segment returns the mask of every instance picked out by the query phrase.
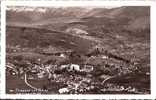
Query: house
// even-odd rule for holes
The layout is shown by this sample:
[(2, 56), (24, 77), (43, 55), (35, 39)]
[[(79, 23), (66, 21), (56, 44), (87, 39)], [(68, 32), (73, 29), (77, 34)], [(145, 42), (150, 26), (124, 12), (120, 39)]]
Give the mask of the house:
[(70, 71), (75, 71), (73, 70), (77, 71), (80, 71), (80, 66), (76, 64), (71, 64), (69, 68)]
[(66, 65), (61, 65), (61, 69), (65, 69), (65, 68), (69, 71), (80, 71), (80, 66), (76, 64), (68, 64)]
[(60, 94), (64, 93), (68, 93), (69, 91), (69, 89), (67, 88), (62, 88), (58, 90)]
[(66, 55), (62, 53), (61, 53), (59, 57), (66, 58)]
[(81, 70), (81, 71), (90, 72), (94, 70), (92, 69), (94, 69), (92, 65), (84, 65), (84, 66)]

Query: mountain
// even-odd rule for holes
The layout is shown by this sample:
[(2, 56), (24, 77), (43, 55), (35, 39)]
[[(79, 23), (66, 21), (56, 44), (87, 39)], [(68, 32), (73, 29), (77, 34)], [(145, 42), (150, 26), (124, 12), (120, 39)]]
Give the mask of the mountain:
[[(121, 54), (129, 48), (128, 52), (134, 49), (141, 51), (143, 48), (136, 49), (135, 46), (130, 46), (139, 43), (146, 43), (145, 40), (147, 41), (147, 44), (149, 44), (150, 36), (150, 7), (142, 6), (128, 6), (124, 7), (120, 7), (108, 9), (106, 8), (88, 8), (78, 7), (56, 8), (35, 8), (27, 9), (30, 7), (22, 7), (23, 11), (18, 9), (22, 9), (17, 7), (8, 9), (6, 14), (7, 18), (6, 19), (8, 28), (7, 29), (7, 44), (17, 44), (22, 41), (21, 45), (27, 44), (27, 46), (32, 45), (31, 47), (41, 46), (42, 42), (45, 41), (45, 44), (50, 45), (57, 47), (72, 49), (79, 51), (88, 52), (88, 50), (94, 46), (99, 44), (109, 50), (113, 52), (115, 51)], [(76, 34), (72, 32), (67, 32), (68, 28), (69, 29), (86, 31), (88, 34)], [(20, 27), (26, 27), (26, 32), (18, 31), (23, 28)], [(14, 32), (9, 26), (16, 27)], [(50, 32), (44, 31), (40, 31), (44, 29), (45, 30), (50, 30)], [(21, 39), (20, 35), (25, 35)], [(36, 40), (36, 36), (41, 37)], [(19, 39), (19, 42), (15, 41)], [(35, 39), (35, 42), (31, 41)]]
[[(31, 22), (31, 21), (34, 22), (43, 20), (48, 19), (60, 17), (58, 18), (63, 17), (63, 18), (67, 17), (71, 18), (75, 17), (79, 17), (84, 15), (91, 10), (89, 9), (78, 7), (74, 7), (60, 8), (62, 7), (58, 8), (54, 8), (46, 7), (48, 8), (42, 7), (37, 8), (35, 7), (15, 7), (11, 8), (8, 8), (7, 11), (7, 20), (12, 21), (12, 20), (26, 22), (26, 21)], [(19, 18), (19, 20), (15, 20), (17, 19)]]
[[(90, 8), (76, 7), (57, 8), (53, 8), (47, 7), (48, 8), (40, 7), (39, 8), (33, 7), (18, 7), (8, 8), (7, 13), (7, 22), (14, 22), (34, 23), (46, 24), (51, 23), (49, 24), (57, 23), (72, 22), (90, 21), (96, 24), (98, 24), (100, 23), (104, 25), (106, 24), (107, 26), (108, 24), (115, 25), (125, 25), (129, 31), (131, 28), (134, 29), (138, 28), (143, 29), (145, 29), (150, 27), (149, 22), (150, 24), (150, 17), (149, 19), (150, 13), (150, 8), (147, 6), (132, 6), (126, 7), (128, 6), (124, 7), (119, 7), (110, 9), (102, 8), (94, 8), (88, 9)], [(137, 27), (132, 27), (134, 26), (136, 26)], [(87, 23), (90, 24), (89, 22)]]

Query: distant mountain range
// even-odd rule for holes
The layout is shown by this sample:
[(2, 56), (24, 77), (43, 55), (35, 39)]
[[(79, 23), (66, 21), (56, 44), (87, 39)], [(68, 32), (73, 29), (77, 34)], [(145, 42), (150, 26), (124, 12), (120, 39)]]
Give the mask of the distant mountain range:
[[(51, 45), (65, 48), (70, 49), (74, 48), (76, 50), (81, 51), (81, 50), (86, 52), (94, 46), (99, 44), (103, 46), (107, 49), (119, 49), (118, 51), (122, 53), (125, 51), (125, 48), (129, 48), (134, 49), (133, 46), (131, 48), (130, 46), (135, 43), (145, 43), (149, 43), (150, 39), (150, 7), (146, 6), (125, 6), (119, 7), (109, 9), (105, 8), (85, 8), (81, 7), (53, 8), (49, 8), (17, 7), (10, 7), (7, 9), (6, 16), (7, 26), (17, 27), (15, 29), (11, 28), (7, 28), (7, 40), (8, 38), (7, 44), (17, 45), (22, 40), (21, 44), (26, 46), (30, 44), (34, 47), (34, 46), (43, 45)], [(65, 31), (73, 28), (79, 29), (88, 32), (87, 36), (82, 34), (80, 35), (71, 33)], [(22, 30), (16, 29), (21, 27), (25, 27), (28, 29), (21, 35)], [(51, 35), (49, 32), (43, 31), (43, 29), (52, 30)], [(124, 47), (122, 51), (121, 49), (122, 45)], [(37, 32), (36, 28), (40, 29)], [(34, 31), (30, 29), (35, 28)], [(37, 40), (34, 42), (31, 40)], [(39, 39), (35, 36), (40, 37)], [(28, 37), (32, 37), (31, 39)], [(43, 35), (46, 34), (46, 36)]]
[(115, 19), (113, 20), (120, 21), (116, 24), (126, 24), (128, 28), (149, 28), (150, 26), (150, 8), (145, 6), (132, 6), (134, 7), (128, 6), (130, 7), (119, 7), (110, 9), (104, 8), (89, 8), (76, 7), (58, 8), (48, 8), (40, 7), (36, 8), (32, 7), (11, 7), (7, 9), (7, 14), (6, 19), (7, 17), (7, 22), (18, 22), (33, 23), (37, 23), (42, 22), (48, 20), (48, 21), (53, 19), (56, 20), (56, 19), (61, 20), (65, 19), (64, 22), (68, 17), (68, 21), (73, 19), (90, 18), (94, 19), (96, 18), (97, 20), (102, 18), (103, 19), (105, 18), (106, 20), (111, 19), (109, 20)]

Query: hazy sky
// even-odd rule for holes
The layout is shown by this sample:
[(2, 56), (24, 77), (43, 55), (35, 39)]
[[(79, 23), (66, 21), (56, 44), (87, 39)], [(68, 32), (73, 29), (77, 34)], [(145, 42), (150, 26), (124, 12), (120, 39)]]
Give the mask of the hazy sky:
[[(71, 9), (75, 7), (74, 6), (72, 7), (60, 7), (62, 6), (55, 7), (57, 6), (51, 7), (42, 7), (28, 6), (7, 6), (7, 10), (11, 10), (20, 11), (32, 11), (36, 10), (42, 12), (46, 12), (47, 9), (45, 8), (70, 8), (68, 9), (72, 8)], [(87, 7), (81, 6), (76, 6), (75, 8), (83, 8), (87, 10), (85, 11), (89, 11), (95, 8), (105, 8), (109, 9), (118, 7), (120, 6), (85, 6)]]

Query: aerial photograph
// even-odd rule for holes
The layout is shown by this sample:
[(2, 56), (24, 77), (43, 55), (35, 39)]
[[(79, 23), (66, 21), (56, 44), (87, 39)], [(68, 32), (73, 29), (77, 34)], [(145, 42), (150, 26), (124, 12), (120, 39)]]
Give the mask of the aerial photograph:
[(151, 77), (150, 66), (150, 6), (123, 6), (117, 7), (113, 6), (107, 7), (103, 6), (78, 6), (66, 7), (62, 6), (58, 7), (52, 6), (7, 6), (6, 13), (6, 30), (5, 34), (6, 42), (6, 60), (5, 64), (6, 90), (6, 94), (87, 94), (151, 94), (151, 82), (150, 75)]

